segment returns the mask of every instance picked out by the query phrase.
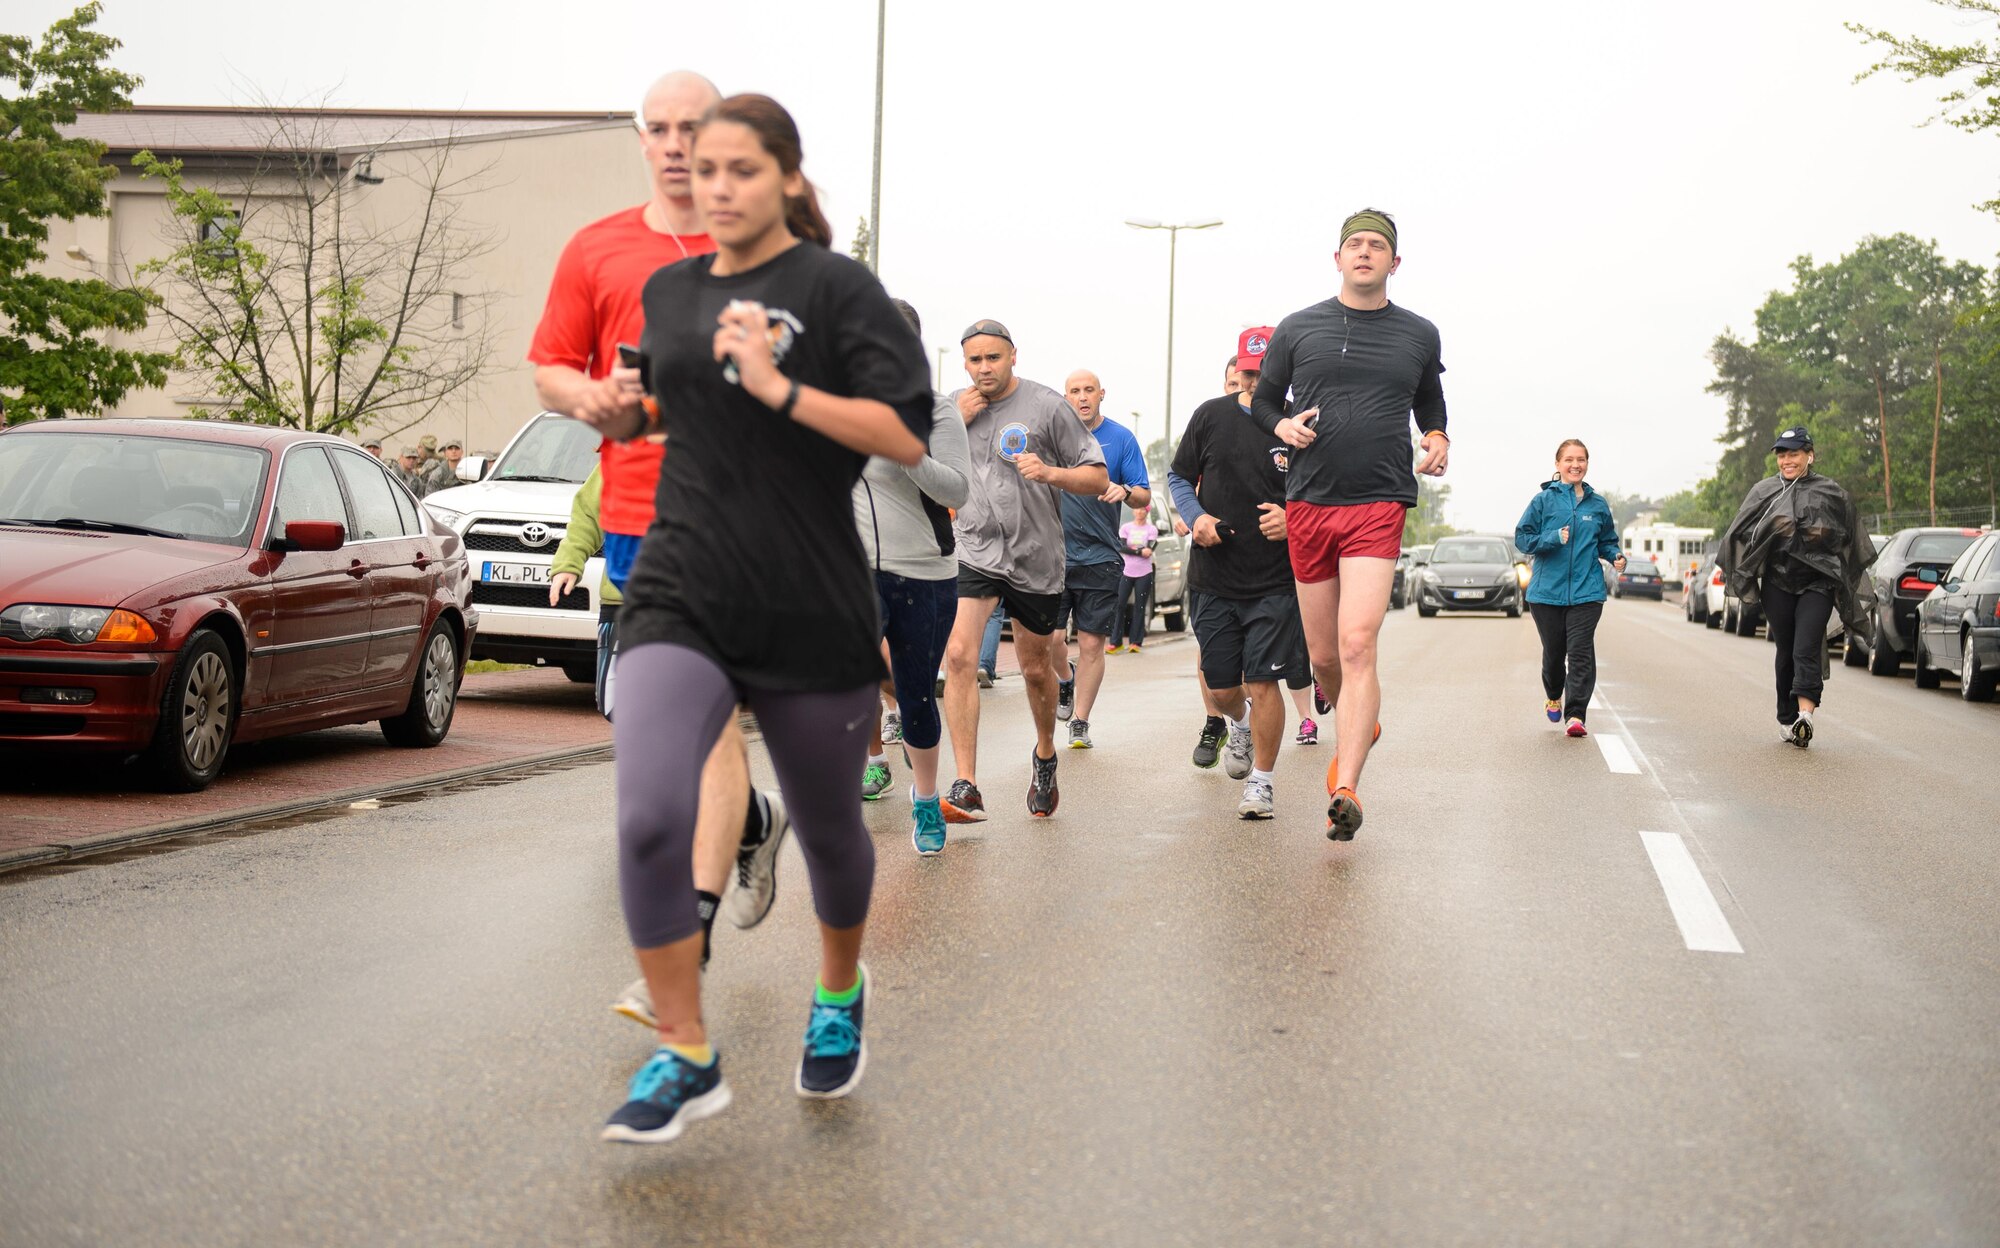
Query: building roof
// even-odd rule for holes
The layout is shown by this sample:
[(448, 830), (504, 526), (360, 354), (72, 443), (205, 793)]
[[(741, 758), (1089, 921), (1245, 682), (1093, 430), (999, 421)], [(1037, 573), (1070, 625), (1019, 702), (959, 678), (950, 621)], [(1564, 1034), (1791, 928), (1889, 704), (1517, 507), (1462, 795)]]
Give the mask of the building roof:
[(80, 114), (76, 122), (62, 128), (66, 137), (83, 137), (103, 142), (114, 157), (148, 149), (160, 154), (246, 154), (270, 151), (274, 136), (293, 151), (354, 152), (394, 145), (425, 144), (451, 139), (488, 139), (573, 130), (631, 126), (634, 114), (620, 111), (570, 112), (437, 111), (354, 109), (278, 109), (231, 107), (139, 106), (118, 112)]

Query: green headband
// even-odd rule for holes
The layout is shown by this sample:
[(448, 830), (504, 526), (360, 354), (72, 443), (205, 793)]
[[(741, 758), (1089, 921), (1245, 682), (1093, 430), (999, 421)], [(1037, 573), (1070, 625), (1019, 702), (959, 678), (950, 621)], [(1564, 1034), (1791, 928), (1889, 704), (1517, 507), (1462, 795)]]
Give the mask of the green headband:
[(1342, 246), (1353, 234), (1364, 231), (1373, 231), (1382, 234), (1389, 242), (1392, 255), (1399, 254), (1397, 246), (1397, 232), (1394, 223), (1384, 214), (1371, 210), (1364, 210), (1349, 217), (1342, 226), (1340, 241)]

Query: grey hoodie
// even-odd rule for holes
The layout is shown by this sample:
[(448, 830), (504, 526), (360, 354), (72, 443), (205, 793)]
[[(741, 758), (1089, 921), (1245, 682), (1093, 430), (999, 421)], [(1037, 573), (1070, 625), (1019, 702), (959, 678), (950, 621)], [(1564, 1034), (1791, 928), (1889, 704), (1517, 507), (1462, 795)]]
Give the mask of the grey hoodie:
[(935, 393), (928, 454), (910, 469), (880, 457), (870, 458), (852, 493), (856, 523), (871, 569), (917, 580), (943, 580), (957, 577), (958, 562), (949, 545), (952, 538), (951, 520), (944, 509), (964, 506), (969, 493), (969, 453), (965, 424), (954, 402)]

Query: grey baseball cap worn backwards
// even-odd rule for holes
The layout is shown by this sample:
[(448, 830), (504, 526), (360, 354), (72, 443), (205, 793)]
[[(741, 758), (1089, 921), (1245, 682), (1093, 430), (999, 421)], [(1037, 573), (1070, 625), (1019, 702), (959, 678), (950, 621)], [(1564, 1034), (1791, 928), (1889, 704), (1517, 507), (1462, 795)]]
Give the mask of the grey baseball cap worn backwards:
[(1013, 340), (1007, 328), (999, 322), (989, 319), (983, 319), (973, 323), (961, 335), (961, 345), (973, 337), (982, 335), (998, 337), (1013, 345)]
[(1807, 429), (1801, 426), (1789, 428), (1781, 432), (1775, 440), (1772, 450), (1812, 450), (1814, 446), (1812, 437)]

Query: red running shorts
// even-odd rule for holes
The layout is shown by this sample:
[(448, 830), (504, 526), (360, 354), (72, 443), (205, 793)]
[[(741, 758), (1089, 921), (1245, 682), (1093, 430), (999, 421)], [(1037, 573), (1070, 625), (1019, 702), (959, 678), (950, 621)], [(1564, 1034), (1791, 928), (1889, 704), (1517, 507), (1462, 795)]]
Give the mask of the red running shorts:
[(1407, 508), (1401, 502), (1385, 501), (1348, 505), (1322, 505), (1292, 500), (1286, 504), (1287, 543), (1294, 576), (1300, 583), (1319, 583), (1338, 577), (1339, 559), (1355, 557), (1395, 560), (1400, 554)]

